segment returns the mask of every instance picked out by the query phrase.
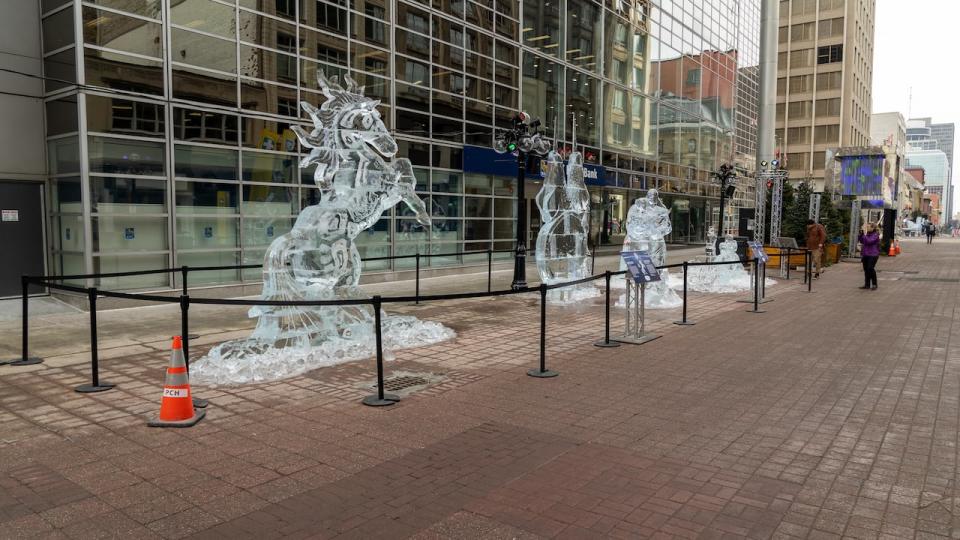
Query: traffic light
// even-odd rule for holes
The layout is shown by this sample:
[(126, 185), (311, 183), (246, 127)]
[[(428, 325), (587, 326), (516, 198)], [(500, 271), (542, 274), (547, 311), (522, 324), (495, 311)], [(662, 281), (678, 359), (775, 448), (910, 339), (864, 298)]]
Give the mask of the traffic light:
[(771, 180), (767, 180), (766, 185), (768, 189), (772, 189), (773, 187), (773, 181)]
[(515, 142), (511, 142), (507, 144), (507, 149), (509, 152), (513, 152), (517, 150), (517, 145)]

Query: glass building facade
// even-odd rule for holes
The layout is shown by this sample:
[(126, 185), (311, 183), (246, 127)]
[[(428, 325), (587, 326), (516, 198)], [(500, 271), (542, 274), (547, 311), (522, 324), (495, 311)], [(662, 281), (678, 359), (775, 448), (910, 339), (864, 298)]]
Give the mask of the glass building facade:
[[(112, 272), (185, 265), (194, 266), (260, 263), (270, 241), (289, 230), (300, 209), (319, 200), (312, 171), (299, 168), (301, 150), (289, 126), (308, 123), (297, 103), (322, 103), (315, 74), (350, 75), (379, 101), (385, 123), (397, 136), (401, 154), (414, 162), (420, 194), (431, 210), (433, 226), (422, 228), (399, 206), (357, 239), (364, 257), (511, 248), (515, 237), (516, 181), (511, 157), (492, 154), (493, 137), (521, 109), (540, 119), (563, 153), (576, 146), (585, 154), (594, 212), (592, 228), (598, 242), (621, 243), (621, 224), (632, 201), (655, 186), (673, 213), (672, 243), (702, 243), (706, 228), (718, 219), (719, 189), (710, 176), (722, 161), (752, 167), (756, 126), (759, 0), (328, 0), (42, 0), (51, 269), (55, 273)], [(259, 270), (198, 273), (190, 283), (221, 284), (260, 280)], [(101, 287), (175, 287), (167, 275), (104, 279)], [(532, 239), (540, 223), (532, 200), (538, 189), (539, 169), (531, 163), (526, 182)], [(485, 261), (485, 254), (431, 258), (422, 264), (442, 267)], [(368, 262), (366, 271), (409, 269), (413, 260)], [(753, 205), (746, 183), (734, 198), (734, 205)]]

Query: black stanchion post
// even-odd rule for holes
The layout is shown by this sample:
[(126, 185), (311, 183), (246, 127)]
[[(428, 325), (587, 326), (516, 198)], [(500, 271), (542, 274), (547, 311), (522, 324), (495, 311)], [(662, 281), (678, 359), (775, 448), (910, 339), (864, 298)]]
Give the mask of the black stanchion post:
[(753, 287), (754, 291), (753, 308), (749, 313), (763, 313), (764, 311), (759, 309), (760, 280), (761, 271), (759, 267), (759, 258), (753, 258), (754, 272), (754, 280)]
[[(188, 295), (188, 282), (189, 266), (183, 265), (181, 268), (182, 295)], [(184, 353), (185, 357), (188, 357), (187, 352), (187, 343), (188, 339), (198, 339), (200, 336), (196, 334), (187, 334), (185, 330), (182, 332), (182, 337), (184, 345)]]
[(546, 284), (541, 283), (539, 288), (540, 292), (540, 363), (539, 368), (532, 369), (527, 372), (528, 376), (539, 378), (549, 378), (556, 377), (560, 373), (546, 369), (545, 360), (546, 334), (545, 335), (546, 325), (546, 306), (547, 288)]
[(610, 300), (611, 278), (611, 273), (608, 269), (605, 273), (605, 330), (604, 339), (594, 343), (595, 346), (608, 348), (619, 347), (621, 343), (610, 340)]
[(29, 313), (29, 277), (22, 274), (21, 279), (22, 291), (21, 352), (21, 357), (18, 359), (0, 362), (0, 365), (8, 364), (11, 366), (24, 366), (35, 365), (43, 362), (42, 358), (29, 356), (28, 352), (29, 332), (29, 325), (28, 321)]
[(365, 397), (361, 402), (365, 405), (377, 407), (392, 405), (401, 400), (397, 395), (385, 394), (384, 389), (383, 355), (381, 325), (381, 309), (382, 303), (381, 296), (375, 295), (372, 300), (374, 313), (376, 354), (377, 380), (377, 394)]
[(417, 251), (415, 259), (416, 263), (415, 278), (415, 304), (419, 305), (420, 287), (420, 255)]
[(688, 277), (689, 265), (687, 261), (683, 261), (683, 294), (682, 317), (682, 321), (675, 321), (674, 324), (683, 326), (688, 325), (694, 325), (695, 323), (688, 320), (687, 316), (688, 312)]
[(786, 279), (790, 279), (792, 252), (792, 248), (787, 247), (789, 248), (786, 248), (787, 252), (786, 277)]
[(98, 351), (97, 334), (97, 288), (90, 288), (88, 291), (88, 296), (90, 319), (91, 375), (91, 384), (76, 386), (75, 391), (81, 393), (91, 393), (102, 392), (114, 388), (114, 384), (99, 381)]
[(487, 291), (488, 293), (492, 291), (492, 249), (488, 248), (487, 253), (488, 270)]
[(760, 284), (761, 298), (765, 299), (765, 292), (766, 272), (767, 264), (763, 263), (761, 266), (762, 270), (759, 282)]
[[(190, 299), (188, 294), (181, 294), (180, 298), (181, 318), (181, 329), (182, 351), (184, 356), (185, 366), (189, 376), (190, 363), (189, 344), (191, 339), (198, 337), (189, 333), (189, 314)], [(193, 406), (196, 408), (205, 408), (209, 404), (208, 400), (196, 397), (192, 397)]]

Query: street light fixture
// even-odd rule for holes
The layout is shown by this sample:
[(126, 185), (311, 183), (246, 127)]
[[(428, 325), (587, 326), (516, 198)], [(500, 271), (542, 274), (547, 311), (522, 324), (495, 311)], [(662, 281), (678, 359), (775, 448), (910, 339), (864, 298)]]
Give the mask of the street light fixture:
[(515, 290), (525, 288), (527, 284), (525, 275), (526, 263), (526, 247), (527, 223), (525, 189), (525, 174), (527, 166), (527, 158), (529, 154), (542, 155), (546, 154), (551, 149), (551, 143), (542, 136), (540, 119), (532, 120), (528, 114), (521, 111), (512, 120), (513, 125), (511, 129), (500, 132), (496, 137), (493, 149), (499, 153), (517, 153), (517, 217), (515, 263), (513, 281), (510, 287)]

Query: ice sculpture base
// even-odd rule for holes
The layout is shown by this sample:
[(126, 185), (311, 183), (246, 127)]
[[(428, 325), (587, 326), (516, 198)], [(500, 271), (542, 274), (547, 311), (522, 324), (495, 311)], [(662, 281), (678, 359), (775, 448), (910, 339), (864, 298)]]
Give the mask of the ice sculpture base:
[[(371, 357), (376, 355), (375, 341), (371, 335), (347, 337), (337, 335), (310, 339), (305, 336), (288, 338), (282, 341), (252, 338), (226, 342), (216, 346), (206, 356), (191, 364), (190, 372), (191, 382), (209, 386), (269, 382), (296, 376), (313, 370)], [(382, 326), (384, 359), (393, 360), (391, 351), (430, 345), (451, 339), (456, 336), (454, 331), (436, 322), (420, 320), (410, 316), (384, 316)]]
[[(644, 307), (648, 309), (671, 309), (681, 307), (683, 303), (682, 299), (668, 284), (669, 278), (665, 281), (654, 282), (646, 285)], [(620, 295), (615, 305), (617, 307), (626, 307), (626, 293)]]
[(595, 287), (588, 284), (579, 285), (548, 290), (547, 301), (549, 305), (569, 305), (600, 296), (603, 293)]

